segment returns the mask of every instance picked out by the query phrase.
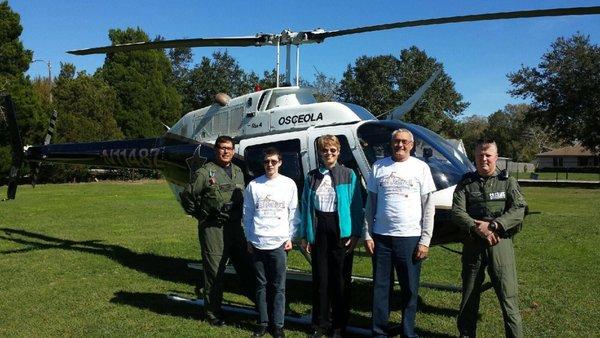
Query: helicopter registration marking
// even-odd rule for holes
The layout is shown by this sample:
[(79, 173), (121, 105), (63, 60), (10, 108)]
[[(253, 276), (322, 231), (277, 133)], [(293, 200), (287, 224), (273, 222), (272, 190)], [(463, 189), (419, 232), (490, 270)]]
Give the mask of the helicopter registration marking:
[(323, 120), (323, 113), (318, 113), (318, 116), (314, 113), (306, 113), (308, 114), (303, 114), (290, 116), (286, 116), (279, 118), (278, 122), (280, 126), (281, 125), (293, 124), (304, 123), (319, 121)]
[(160, 151), (157, 147), (152, 149), (144, 148), (140, 149), (111, 149), (109, 150), (105, 149), (101, 151), (101, 156), (105, 164), (110, 165), (136, 167), (157, 168), (157, 162)]

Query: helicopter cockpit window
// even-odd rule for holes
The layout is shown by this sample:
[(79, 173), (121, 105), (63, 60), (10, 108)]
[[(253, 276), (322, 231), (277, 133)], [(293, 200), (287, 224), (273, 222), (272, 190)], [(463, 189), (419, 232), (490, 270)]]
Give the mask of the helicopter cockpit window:
[[(450, 145), (436, 134), (418, 126), (406, 124), (395, 121), (394, 122), (378, 123), (366, 123), (358, 128), (358, 135), (360, 140), (360, 144), (369, 163), (372, 166), (374, 162), (380, 159), (391, 155), (391, 149), (390, 142), (391, 134), (395, 129), (404, 128), (408, 129), (413, 133), (414, 141), (414, 145), (411, 155), (427, 163), (431, 170), (434, 181), (438, 190), (444, 189), (453, 186), (459, 182), (463, 174), (471, 170), (471, 168), (463, 163), (463, 159), (457, 156)], [(432, 137), (432, 134), (437, 137)]]
[(302, 191), (304, 179), (300, 156), (300, 141), (296, 139), (295, 140), (291, 140), (261, 144), (247, 147), (245, 150), (244, 155), (250, 180), (260, 176), (265, 173), (263, 165), (263, 151), (270, 147), (274, 147), (280, 151), (282, 156), (282, 164), (280, 168), (279, 173), (288, 177), (294, 180), (299, 190)]
[[(362, 176), (356, 160), (353, 154), (346, 136), (342, 135), (336, 135), (340, 143), (341, 147), (340, 153), (338, 158), (338, 162), (351, 169), (354, 171), (359, 181), (364, 183), (360, 185), (363, 199), (363, 206), (366, 201), (367, 192), (365, 183), (366, 181)], [(322, 166), (322, 160), (320, 154), (316, 153), (316, 157), (318, 160), (320, 166)], [(316, 138), (314, 147), (315, 151), (318, 151), (317, 140)]]

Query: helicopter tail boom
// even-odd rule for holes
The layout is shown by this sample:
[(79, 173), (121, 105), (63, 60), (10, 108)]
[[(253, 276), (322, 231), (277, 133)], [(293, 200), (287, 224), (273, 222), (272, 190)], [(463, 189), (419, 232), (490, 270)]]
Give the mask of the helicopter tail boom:
[(28, 148), (25, 154), (25, 160), (32, 162), (49, 162), (69, 164), (81, 164), (93, 166), (112, 168), (123, 168), (159, 170), (163, 169), (168, 165), (187, 168), (186, 159), (190, 157), (198, 146), (196, 143), (169, 145), (162, 145), (162, 138), (148, 138), (143, 139), (81, 143), (73, 143), (36, 146)]

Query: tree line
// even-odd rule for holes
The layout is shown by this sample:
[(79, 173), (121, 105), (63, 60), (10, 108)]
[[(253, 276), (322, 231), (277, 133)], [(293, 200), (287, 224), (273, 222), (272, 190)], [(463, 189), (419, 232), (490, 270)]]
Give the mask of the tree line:
[[(363, 56), (348, 65), (340, 80), (318, 72), (312, 82), (302, 81), (302, 85), (314, 86), (318, 100), (351, 102), (363, 106), (374, 114), (383, 116), (411, 96), (438, 67), (443, 72), (415, 107), (403, 117), (405, 121), (421, 125), (448, 138), (462, 139), (467, 150), (472, 150), (478, 137), (489, 136), (496, 138), (500, 154), (519, 161), (531, 161), (537, 153), (565, 143), (576, 141), (595, 152), (600, 151), (600, 47), (591, 44), (588, 36), (577, 34), (568, 38), (558, 38), (536, 67), (524, 67), (507, 75), (513, 86), (512, 95), (531, 100), (530, 104), (508, 105), (488, 116), (476, 115), (466, 117), (462, 114), (469, 104), (455, 88), (453, 80), (443, 69), (443, 64), (415, 46), (402, 50), (399, 55)], [(79, 142), (159, 136), (187, 112), (212, 104), (215, 93), (224, 92), (233, 97), (253, 91), (257, 84), (263, 89), (276, 86), (276, 71), (272, 70), (261, 75), (242, 69), (236, 59), (226, 52), (218, 51), (194, 64), (192, 51), (188, 48), (140, 51), (107, 54), (103, 65), (92, 74), (77, 70), (73, 64), (61, 63), (59, 75), (52, 79), (27, 77), (26, 72), (33, 59), (33, 53), (20, 42), (22, 28), (19, 17), (4, 0), (0, 5), (0, 92), (11, 95), (18, 110), (21, 133), (25, 144), (39, 144), (43, 142), (51, 110), (59, 111), (59, 119), (52, 143)], [(83, 167), (54, 166), (45, 166), (40, 180), (55, 182), (76, 179), (85, 179), (89, 172)], [(139, 28), (110, 29), (108, 35), (112, 44), (149, 41), (149, 36)], [(0, 121), (0, 177), (7, 177), (11, 160), (6, 124)]]

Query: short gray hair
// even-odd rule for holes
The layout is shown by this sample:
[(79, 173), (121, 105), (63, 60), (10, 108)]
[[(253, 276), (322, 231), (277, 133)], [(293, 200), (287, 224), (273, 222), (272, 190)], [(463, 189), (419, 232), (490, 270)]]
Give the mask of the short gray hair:
[(410, 141), (414, 141), (414, 138), (412, 132), (407, 129), (403, 128), (401, 128), (392, 132), (390, 140), (391, 141), (393, 140), (396, 134), (402, 133), (406, 133), (409, 135), (410, 139)]

